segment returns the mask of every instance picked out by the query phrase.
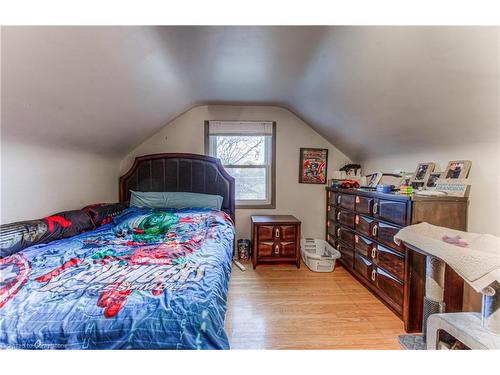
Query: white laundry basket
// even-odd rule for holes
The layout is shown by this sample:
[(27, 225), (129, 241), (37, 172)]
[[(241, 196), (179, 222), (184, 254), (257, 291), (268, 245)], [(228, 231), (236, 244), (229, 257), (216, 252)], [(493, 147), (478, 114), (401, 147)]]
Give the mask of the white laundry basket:
[(301, 241), (301, 255), (304, 262), (313, 272), (332, 272), (335, 266), (335, 262), (341, 255), (339, 251), (333, 248), (330, 244), (323, 240), (310, 238), (303, 238)]

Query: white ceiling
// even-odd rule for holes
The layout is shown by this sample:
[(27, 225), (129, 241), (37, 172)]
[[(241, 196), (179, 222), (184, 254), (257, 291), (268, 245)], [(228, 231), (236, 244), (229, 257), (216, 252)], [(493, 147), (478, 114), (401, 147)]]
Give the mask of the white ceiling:
[(2, 135), (22, 138), (32, 141), (83, 148), (97, 152), (122, 155), (154, 133), (176, 116), (194, 105), (209, 103), (247, 103), (280, 105), (293, 111), (331, 142), (353, 159), (404, 151), (417, 151), (428, 146), (478, 142), (499, 138), (500, 52), (499, 27), (488, 27), (170, 27), (2, 27)]

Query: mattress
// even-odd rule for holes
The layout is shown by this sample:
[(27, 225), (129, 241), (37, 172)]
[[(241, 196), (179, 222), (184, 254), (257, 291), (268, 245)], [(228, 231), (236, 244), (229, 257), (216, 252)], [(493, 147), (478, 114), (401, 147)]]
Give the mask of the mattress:
[(230, 218), (224, 212), (204, 209), (169, 210), (162, 209), (130, 208), (112, 222), (93, 231), (47, 244), (34, 246), (0, 260), (0, 348), (29, 349), (228, 349), (229, 345), (224, 328), (224, 320), (233, 246), (234, 228)]

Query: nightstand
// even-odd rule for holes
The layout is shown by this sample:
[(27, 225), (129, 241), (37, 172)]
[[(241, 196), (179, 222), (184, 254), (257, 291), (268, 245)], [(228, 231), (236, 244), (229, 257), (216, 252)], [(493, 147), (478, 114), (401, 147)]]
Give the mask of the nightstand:
[(301, 223), (298, 219), (291, 215), (265, 215), (261, 216), (251, 216), (252, 230), (253, 248), (252, 261), (254, 270), (258, 264), (271, 263), (295, 263), (298, 269), (300, 266), (300, 247)]

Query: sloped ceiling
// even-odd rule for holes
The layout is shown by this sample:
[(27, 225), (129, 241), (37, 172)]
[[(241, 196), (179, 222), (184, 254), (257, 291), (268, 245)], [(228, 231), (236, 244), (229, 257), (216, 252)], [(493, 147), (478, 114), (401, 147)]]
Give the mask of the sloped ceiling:
[(290, 109), (354, 160), (364, 157), (419, 150), (423, 147), (477, 142), (499, 138), (500, 52), (499, 28), (488, 27), (175, 27), (2, 27), (2, 137), (16, 137), (49, 145), (64, 145), (112, 155), (123, 155), (182, 112), (198, 104), (221, 103), (245, 103), (278, 105)]

